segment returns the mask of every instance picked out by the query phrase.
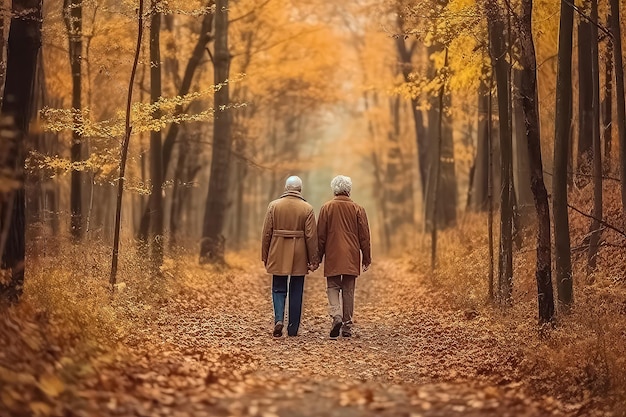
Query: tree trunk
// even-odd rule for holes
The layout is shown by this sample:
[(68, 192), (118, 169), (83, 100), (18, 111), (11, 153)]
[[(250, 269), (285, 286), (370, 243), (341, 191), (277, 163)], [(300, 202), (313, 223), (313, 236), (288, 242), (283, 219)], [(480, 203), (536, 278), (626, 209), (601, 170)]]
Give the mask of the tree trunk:
[[(446, 83), (443, 81), (439, 91), (438, 104), (438, 114), (439, 116), (437, 134), (436, 152), (433, 159), (436, 167), (431, 171), (434, 173), (433, 186), (433, 194), (432, 210), (436, 210), (438, 201), (439, 191), (439, 185), (441, 174), (442, 165), (443, 135), (444, 103), (444, 98), (446, 87)], [(431, 236), (431, 269), (433, 272), (436, 268), (437, 234), (437, 217), (436, 213), (432, 213), (430, 217), (432, 219)], [(444, 69), (447, 69), (448, 61), (448, 50), (446, 47), (444, 62)]]
[(569, 1), (561, 0), (561, 8), (559, 38), (555, 115), (554, 175), (553, 180), (553, 206), (555, 245), (555, 269), (559, 302), (561, 306), (566, 307), (572, 304), (573, 300), (572, 269), (570, 247), (569, 222), (567, 202), (568, 156), (569, 152), (570, 130), (572, 107), (572, 50), (573, 16), (574, 11)]
[[(0, 16), (2, 16), (0, 19), (0, 99), (3, 95), (3, 92), (5, 84), (6, 72), (5, 43), (6, 45), (5, 32), (5, 16), (7, 13), (5, 5), (5, 1), (3, 0), (0, 4)], [(0, 103), (1, 106), (1, 100)]]
[[(80, 127), (82, 123), (81, 85), (82, 81), (82, 72), (81, 68), (82, 58), (82, 0), (64, 0), (63, 9), (63, 15), (68, 36), (69, 48), (69, 57), (72, 80), (72, 100), (73, 122), (71, 154), (71, 160), (72, 164), (78, 164), (82, 159), (82, 141), (80, 131)], [(82, 203), (82, 172), (74, 167), (71, 171), (71, 195), (70, 199), (71, 211), (71, 230), (72, 236), (76, 239), (81, 239), (83, 234)]]
[(619, 152), (621, 187), (622, 211), (623, 227), (626, 228), (626, 109), (625, 96), (624, 73), (623, 65), (620, 20), (619, 0), (610, 0), (611, 12), (611, 28), (613, 36), (613, 46), (615, 74), (616, 102), (616, 113), (619, 142)]
[[(192, 54), (187, 63), (181, 84), (178, 92), (178, 96), (182, 96), (187, 95), (190, 91), (193, 78), (206, 52), (206, 46), (211, 41), (214, 17), (213, 13), (207, 13), (202, 20), (201, 29), (198, 39), (194, 47)], [(170, 127), (163, 142), (162, 151), (163, 151), (162, 164), (163, 180), (166, 177), (173, 150), (174, 145), (180, 129), (180, 124), (174, 122)], [(137, 236), (140, 241), (147, 241), (150, 225), (150, 208), (151, 206), (150, 197), (147, 205), (143, 213), (141, 218), (139, 231)], [(182, 106), (178, 106), (176, 110), (177, 114), (183, 111)], [(207, 6), (214, 5), (214, 0), (208, 0)]]
[(523, 98), (521, 95), (521, 70), (514, 70), (513, 77), (516, 92), (514, 102), (515, 139), (514, 144), (514, 167), (513, 174), (516, 203), (518, 218), (518, 232), (521, 239), (522, 234), (521, 231), (529, 225), (529, 220), (532, 215), (532, 211), (534, 198), (531, 188), (531, 183), (530, 166), (527, 142), (527, 135), (525, 119), (525, 115), (523, 107)]
[(532, 32), (532, 0), (523, 0), (522, 5), (520, 36), (521, 49), (520, 62), (522, 68), (520, 76), (521, 80), (520, 88), (527, 138), (531, 183), (537, 215), (538, 230), (537, 241), (536, 277), (538, 296), (538, 310), (540, 323), (548, 323), (553, 321), (554, 313), (554, 300), (551, 273), (551, 250), (549, 205), (547, 192), (543, 178), (543, 168), (541, 152), (537, 87), (536, 61), (535, 50)]
[(578, 27), (578, 57), (579, 79), (578, 92), (579, 90), (579, 125), (577, 159), (577, 173), (585, 174), (575, 178), (576, 183), (581, 187), (589, 182), (590, 165), (592, 148), (593, 124), (593, 111), (592, 107), (593, 87), (592, 63), (589, 58), (592, 52), (593, 32), (591, 23), (581, 18)]
[(593, 208), (590, 229), (590, 237), (588, 255), (588, 266), (590, 270), (594, 270), (597, 265), (597, 255), (601, 232), (602, 210), (602, 161), (600, 131), (599, 78), (598, 28), (597, 30), (598, 18), (598, 0), (592, 0), (591, 10), (592, 28), (592, 45), (591, 54), (592, 76), (593, 80), (592, 85), (592, 135), (593, 187), (594, 191)]
[[(417, 97), (411, 97), (411, 106), (416, 138), (416, 142), (418, 157), (418, 170), (420, 177), (420, 182), (422, 193), (422, 198), (425, 199), (426, 184), (428, 173), (428, 142), (422, 112), (419, 108), (419, 101)], [(401, 62), (402, 74), (406, 83), (410, 82), (410, 76), (413, 69), (412, 62), (412, 57), (417, 44), (416, 42), (409, 48), (407, 48), (404, 37), (396, 37), (396, 46)]]
[[(454, 156), (453, 133), (451, 117), (443, 114), (442, 141), (441, 154), (437, 160), (438, 123), (440, 119), (438, 97), (431, 97), (430, 101), (431, 107), (428, 113), (428, 137), (433, 145), (429, 152), (430, 162), (426, 189), (425, 212), (425, 228), (430, 231), (434, 222), (430, 216), (435, 213), (438, 217), (436, 223), (441, 230), (453, 226), (456, 222), (457, 196), (457, 188), (455, 172)], [(451, 107), (451, 98), (450, 91), (445, 91), (443, 109)], [(434, 179), (438, 170), (440, 170), (438, 193), (435, 197), (433, 191)], [(443, 45), (437, 44), (429, 48), (429, 55), (443, 50)], [(437, 75), (434, 62), (430, 62), (429, 78), (434, 79)], [(433, 210), (432, 204), (437, 200), (437, 207)], [(441, 163), (441, 168), (436, 167)]]
[(222, 234), (228, 204), (229, 174), (231, 147), (231, 111), (229, 107), (229, 86), (227, 82), (231, 57), (228, 44), (228, 14), (229, 0), (217, 0), (215, 16), (214, 67), (214, 84), (222, 86), (214, 93), (214, 107), (215, 111), (213, 131), (213, 147), (208, 194), (206, 203), (200, 252), (200, 263), (224, 263), (225, 238)]
[(117, 195), (115, 216), (114, 237), (110, 278), (110, 283), (113, 289), (116, 283), (118, 263), (122, 202), (124, 186), (126, 163), (131, 132), (132, 128), (131, 124), (131, 116), (132, 96), (134, 83), (140, 52), (143, 33), (143, 8), (144, 0), (139, 0), (138, 12), (138, 30), (133, 63), (130, 76), (127, 97), (125, 120), (125, 133), (121, 149), (118, 186)]
[(0, 284), (0, 300), (16, 303), (23, 290), (25, 251), (25, 193), (23, 171), (25, 160), (24, 143), (32, 116), (37, 63), (41, 40), (42, 0), (14, 0), (12, 7), (12, 19), (8, 38), (6, 82), (1, 111), (4, 134), (2, 135), (6, 144), (4, 154), (0, 154), (1, 170), (12, 174), (8, 180), (14, 181), (15, 187), (7, 191), (2, 191), (0, 207), (0, 238), (1, 268), (11, 270), (9, 283)]
[[(605, 53), (605, 78), (604, 101), (602, 108), (603, 112), (603, 119), (602, 123), (603, 127), (604, 151), (604, 172), (609, 175), (612, 171), (612, 160), (611, 156), (612, 144), (612, 107), (613, 59), (613, 41), (608, 37)], [(611, 21), (610, 13), (607, 20)]]
[(184, 173), (185, 157), (188, 151), (188, 142), (185, 137), (179, 144), (177, 154), (177, 160), (174, 174), (172, 192), (172, 196), (170, 216), (170, 232), (169, 245), (170, 249), (174, 249), (178, 243), (178, 231), (180, 219), (181, 208), (181, 189)]
[[(163, 170), (161, 131), (150, 131), (150, 174), (152, 185), (152, 191), (149, 199), (151, 216), (150, 220), (151, 226), (151, 259), (156, 272), (163, 263), (163, 186), (164, 179)], [(156, 103), (161, 96), (161, 72), (160, 41), (161, 14), (158, 8), (160, 6), (158, 0), (152, 0), (152, 12), (150, 32), (150, 82), (151, 104)], [(160, 110), (155, 110), (152, 117), (156, 119), (160, 118), (161, 114)]]
[(488, 292), (488, 300), (494, 301), (494, 262), (493, 239), (493, 176), (494, 172), (493, 165), (493, 75), (490, 77), (488, 89), (488, 99), (487, 106), (488, 110), (487, 121), (487, 145), (488, 149), (487, 192), (488, 218), (488, 246), (489, 260), (488, 283), (489, 287)]
[(501, 167), (501, 187), (500, 228), (499, 273), (498, 285), (499, 289), (499, 299), (502, 304), (511, 304), (513, 271), (512, 264), (512, 226), (513, 216), (510, 197), (511, 191), (512, 139), (509, 121), (509, 97), (510, 87), (508, 83), (508, 64), (506, 58), (505, 25), (501, 11), (495, 0), (490, 0), (488, 8), (489, 14), (489, 21), (488, 25), (492, 59), (495, 71), (498, 100), (500, 137)]
[(473, 190), (471, 194), (472, 199), (471, 206), (475, 211), (483, 211), (488, 209), (489, 153), (490, 152), (489, 143), (489, 128), (488, 123), (489, 107), (489, 98), (490, 90), (485, 80), (481, 80), (478, 95), (478, 125), (477, 130), (478, 136), (477, 147), (477, 151), (475, 159), (475, 168), (473, 182)]

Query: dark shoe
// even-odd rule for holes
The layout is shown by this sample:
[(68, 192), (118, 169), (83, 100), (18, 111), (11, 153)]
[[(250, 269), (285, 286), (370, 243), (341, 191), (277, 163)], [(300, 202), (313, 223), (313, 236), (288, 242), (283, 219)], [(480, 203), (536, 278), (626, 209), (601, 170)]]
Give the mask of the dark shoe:
[(282, 337), (283, 326), (283, 322), (279, 321), (280, 322), (276, 322), (273, 333), (274, 338), (275, 337)]
[(342, 337), (348, 338), (352, 337), (352, 322), (350, 321), (344, 323), (341, 329), (341, 333)]
[(336, 338), (338, 337), (343, 323), (341, 317), (337, 316), (333, 317), (333, 321), (330, 333), (330, 337), (332, 338)]
[(288, 336), (293, 337), (297, 336), (298, 331), (298, 327), (293, 324), (289, 324), (287, 327), (287, 332)]

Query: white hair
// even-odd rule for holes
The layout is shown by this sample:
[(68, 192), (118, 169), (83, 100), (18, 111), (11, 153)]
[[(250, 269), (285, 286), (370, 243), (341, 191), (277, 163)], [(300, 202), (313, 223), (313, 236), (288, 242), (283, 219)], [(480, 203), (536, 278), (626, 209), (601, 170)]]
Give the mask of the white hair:
[(286, 180), (285, 185), (285, 190), (288, 191), (301, 191), (302, 189), (302, 180), (297, 176), (291, 176)]
[(334, 195), (342, 195), (340, 194), (350, 195), (352, 187), (352, 181), (350, 177), (341, 175), (339, 175), (332, 179), (330, 185)]

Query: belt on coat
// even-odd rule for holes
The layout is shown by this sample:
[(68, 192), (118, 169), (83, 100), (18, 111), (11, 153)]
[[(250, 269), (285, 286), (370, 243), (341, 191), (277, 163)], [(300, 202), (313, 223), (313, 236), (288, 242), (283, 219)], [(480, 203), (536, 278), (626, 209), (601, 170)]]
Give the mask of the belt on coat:
[(272, 235), (277, 237), (294, 238), (300, 238), (304, 237), (304, 231), (299, 230), (301, 231), (284, 230), (276, 229), (278, 230), (274, 230)]

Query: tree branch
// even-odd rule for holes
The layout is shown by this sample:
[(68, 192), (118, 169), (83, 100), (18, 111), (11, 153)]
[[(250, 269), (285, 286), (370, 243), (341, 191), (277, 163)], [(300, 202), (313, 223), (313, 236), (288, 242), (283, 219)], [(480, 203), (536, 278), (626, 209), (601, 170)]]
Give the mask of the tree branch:
[(626, 233), (618, 228), (603, 220), (591, 215), (585, 213), (579, 209), (567, 203), (567, 206), (571, 209), (585, 217), (592, 219), (599, 222), (601, 224), (612, 230), (625, 237), (626, 237)]

